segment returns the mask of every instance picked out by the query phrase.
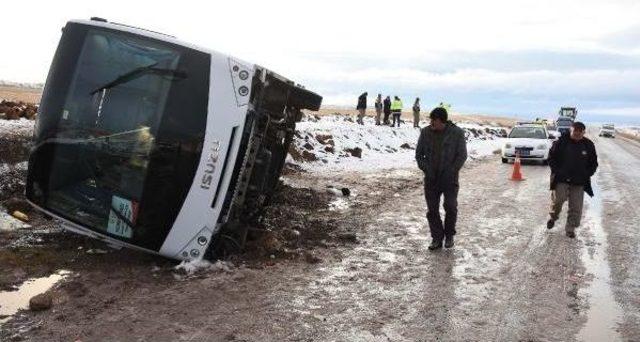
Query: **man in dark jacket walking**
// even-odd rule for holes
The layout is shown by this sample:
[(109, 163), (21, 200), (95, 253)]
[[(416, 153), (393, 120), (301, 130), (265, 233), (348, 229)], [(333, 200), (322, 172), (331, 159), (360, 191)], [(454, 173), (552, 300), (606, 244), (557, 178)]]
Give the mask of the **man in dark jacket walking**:
[(562, 135), (562, 137), (553, 143), (549, 155), (549, 163), (551, 170), (550, 189), (552, 190), (551, 195), (550, 218), (547, 223), (547, 229), (553, 228), (561, 213), (564, 202), (568, 200), (568, 210), (565, 228), (566, 235), (571, 238), (575, 238), (575, 228), (580, 225), (582, 214), (584, 192), (593, 197), (593, 192), (590, 179), (596, 172), (598, 165), (596, 149), (592, 141), (585, 137), (585, 125), (580, 122), (574, 122), (571, 127), (570, 134)]
[[(418, 166), (424, 173), (424, 188), (428, 211), (427, 216), (432, 239), (429, 250), (441, 249), (444, 241), (445, 248), (451, 248), (454, 244), (455, 229), (457, 218), (457, 198), (459, 187), (459, 172), (467, 158), (466, 141), (464, 131), (448, 120), (448, 114), (445, 108), (437, 107), (430, 112), (430, 125), (421, 129), (415, 156)], [(444, 196), (445, 219), (443, 224), (440, 214), (440, 196)]]
[(363, 119), (364, 118), (367, 105), (367, 96), (368, 94), (369, 93), (365, 92), (359, 96), (358, 99), (357, 107), (356, 108), (358, 111), (357, 123), (362, 125), (364, 124)]
[(390, 96), (388, 96), (384, 99), (383, 104), (383, 111), (384, 115), (383, 124), (388, 125), (390, 124), (389, 119), (390, 114), (391, 116), (391, 101)]

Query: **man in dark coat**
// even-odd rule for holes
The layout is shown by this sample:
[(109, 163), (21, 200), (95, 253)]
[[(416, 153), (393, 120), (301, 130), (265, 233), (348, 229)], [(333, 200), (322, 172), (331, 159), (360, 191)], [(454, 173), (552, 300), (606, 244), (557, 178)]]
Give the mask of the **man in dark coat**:
[(378, 94), (374, 105), (375, 107), (376, 116), (375, 119), (375, 125), (381, 125), (381, 116), (383, 108), (383, 106), (381, 94)]
[(390, 96), (388, 96), (384, 99), (383, 104), (383, 111), (384, 115), (383, 124), (388, 125), (390, 124), (389, 119), (390, 114), (391, 116), (391, 101)]
[(412, 110), (413, 108), (414, 124), (414, 128), (419, 128), (420, 112), (420, 99), (418, 98), (416, 98)]
[[(466, 141), (464, 131), (448, 120), (448, 114), (445, 108), (437, 107), (430, 112), (430, 125), (421, 129), (415, 156), (418, 166), (424, 173), (424, 188), (428, 211), (427, 216), (432, 239), (429, 250), (441, 249), (444, 241), (445, 248), (451, 248), (454, 244), (455, 229), (457, 218), (457, 198), (459, 187), (459, 172), (467, 158)], [(440, 196), (444, 196), (445, 219), (443, 224), (440, 214)]]
[(361, 124), (362, 125), (364, 124), (363, 119), (364, 118), (367, 105), (367, 96), (368, 94), (369, 93), (365, 92), (358, 97), (358, 101), (356, 109), (358, 110), (358, 114), (357, 123)]
[(568, 211), (565, 229), (566, 235), (571, 238), (575, 238), (575, 228), (579, 226), (581, 221), (584, 192), (593, 197), (593, 191), (590, 178), (595, 174), (598, 166), (596, 149), (592, 141), (585, 137), (585, 125), (580, 122), (574, 122), (571, 127), (570, 134), (563, 134), (560, 139), (554, 142), (549, 153), (549, 164), (551, 169), (550, 188), (552, 190), (551, 195), (550, 218), (547, 223), (547, 229), (553, 228), (561, 213), (564, 202), (568, 200)]

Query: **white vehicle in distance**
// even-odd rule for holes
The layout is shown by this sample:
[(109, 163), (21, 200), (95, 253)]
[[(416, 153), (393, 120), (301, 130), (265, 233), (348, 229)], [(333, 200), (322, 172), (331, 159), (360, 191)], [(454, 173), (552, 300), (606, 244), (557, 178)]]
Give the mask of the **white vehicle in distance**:
[(519, 156), (521, 160), (536, 160), (540, 161), (544, 164), (548, 163), (549, 151), (555, 137), (550, 135), (544, 125), (534, 124), (525, 124), (517, 126), (512, 129), (502, 147), (502, 162), (507, 163), (515, 160), (516, 156)]
[(603, 124), (601, 128), (599, 134), (600, 137), (608, 137), (615, 138), (615, 129), (613, 124)]

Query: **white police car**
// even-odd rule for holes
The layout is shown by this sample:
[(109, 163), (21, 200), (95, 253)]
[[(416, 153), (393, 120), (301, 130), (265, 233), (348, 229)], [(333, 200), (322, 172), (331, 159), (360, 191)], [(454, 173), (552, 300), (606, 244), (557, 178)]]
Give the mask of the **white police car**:
[(513, 128), (510, 132), (502, 147), (502, 162), (507, 163), (515, 160), (516, 156), (519, 156), (521, 160), (538, 160), (545, 164), (548, 162), (549, 152), (553, 141), (556, 137), (550, 134), (544, 125), (534, 124), (523, 124)]

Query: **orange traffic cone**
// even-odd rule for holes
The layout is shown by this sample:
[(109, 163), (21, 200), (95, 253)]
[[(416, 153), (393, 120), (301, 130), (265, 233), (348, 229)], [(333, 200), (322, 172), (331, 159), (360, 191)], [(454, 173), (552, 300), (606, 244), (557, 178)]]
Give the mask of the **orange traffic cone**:
[(511, 180), (516, 181), (520, 181), (524, 180), (524, 179), (521, 173), (521, 162), (519, 156), (520, 155), (516, 155), (516, 158), (514, 162), (513, 171), (511, 178)]

